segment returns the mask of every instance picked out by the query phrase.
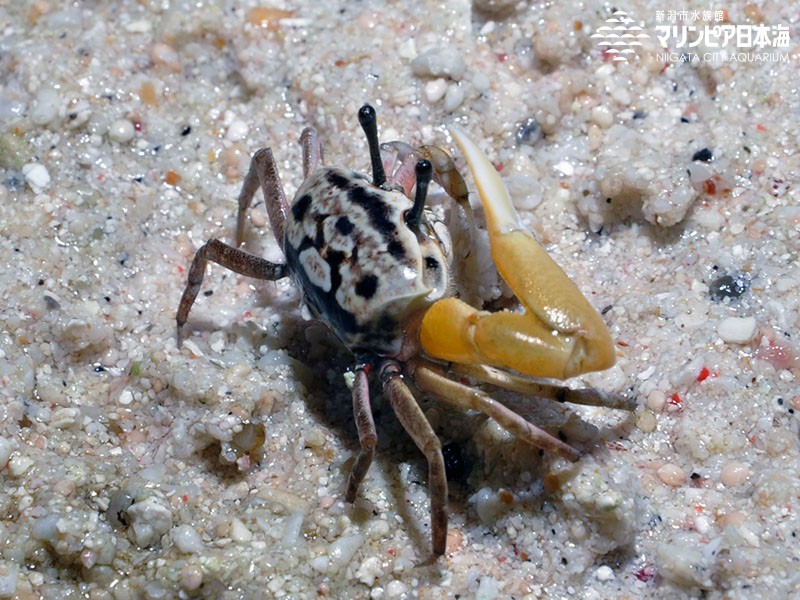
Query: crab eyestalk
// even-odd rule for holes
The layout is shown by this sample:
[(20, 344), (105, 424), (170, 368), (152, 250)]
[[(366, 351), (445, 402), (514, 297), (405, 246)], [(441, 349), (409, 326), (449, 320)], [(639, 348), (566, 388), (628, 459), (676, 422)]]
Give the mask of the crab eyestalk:
[(406, 224), (415, 234), (419, 234), (419, 228), (427, 195), (428, 187), (433, 175), (433, 167), (430, 161), (424, 159), (417, 162), (415, 167), (416, 183), (416, 187), (414, 203), (412, 207), (405, 217)]
[(366, 136), (369, 148), (373, 177), (373, 184), (377, 187), (383, 186), (386, 181), (386, 177), (380, 153), (379, 141), (377, 129), (377, 119), (375, 110), (370, 104), (365, 104), (358, 110), (358, 116), (359, 122)]

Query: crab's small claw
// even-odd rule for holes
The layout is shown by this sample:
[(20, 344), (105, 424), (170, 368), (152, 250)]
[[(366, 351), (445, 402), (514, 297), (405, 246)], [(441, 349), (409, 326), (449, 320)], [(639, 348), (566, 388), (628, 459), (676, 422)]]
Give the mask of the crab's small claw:
[(421, 157), (430, 161), (433, 166), (433, 178), (445, 191), (451, 197), (461, 206), (468, 218), (473, 218), (468, 198), (468, 191), (466, 183), (456, 167), (453, 159), (446, 151), (434, 146), (426, 145), (417, 148), (417, 152)]
[(500, 274), (517, 296), (526, 311), (522, 313), (504, 311), (496, 313), (480, 311), (455, 298), (446, 298), (435, 303), (424, 316), (421, 328), (421, 343), (426, 352), (434, 358), (469, 364), (481, 363), (511, 369), (529, 375), (564, 379), (581, 373), (609, 368), (615, 361), (615, 350), (610, 334), (602, 319), (576, 286), (540, 245), (522, 222), (497, 171), (481, 150), (459, 128), (451, 127), (450, 132), (466, 158), (485, 211), (492, 257)]

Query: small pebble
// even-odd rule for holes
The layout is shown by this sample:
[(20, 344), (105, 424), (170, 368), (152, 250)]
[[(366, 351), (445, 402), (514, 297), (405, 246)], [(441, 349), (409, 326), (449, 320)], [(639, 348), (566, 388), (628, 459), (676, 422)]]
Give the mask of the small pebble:
[(240, 141), (246, 138), (249, 132), (249, 126), (244, 121), (236, 119), (229, 126), (226, 133), (226, 139), (230, 141)]
[(621, 495), (613, 491), (607, 491), (596, 496), (595, 505), (597, 508), (605, 512), (609, 512), (619, 507), (622, 501)]
[(179, 72), (181, 67), (179, 55), (173, 47), (164, 43), (155, 43), (150, 51), (150, 56), (154, 64), (164, 66), (173, 72)]
[(723, 341), (728, 343), (745, 344), (752, 340), (756, 331), (756, 321), (754, 317), (745, 317), (741, 318), (733, 317), (729, 317), (720, 322), (717, 330), (719, 336)]
[(133, 395), (131, 391), (126, 388), (121, 393), (118, 400), (120, 404), (124, 405), (128, 405), (132, 403), (133, 399)]
[(151, 21), (144, 19), (139, 19), (128, 22), (125, 26), (125, 30), (132, 33), (146, 33), (152, 30), (153, 25), (152, 25)]
[(4, 437), (0, 437), (0, 470), (2, 470), (8, 462), (13, 451), (14, 447), (12, 441)]
[(8, 470), (11, 475), (15, 477), (19, 477), (26, 473), (33, 465), (34, 461), (27, 456), (19, 454), (14, 454), (8, 462)]
[(329, 569), (329, 562), (327, 556), (323, 554), (315, 557), (309, 563), (314, 570), (321, 573), (327, 573)]
[(534, 117), (530, 117), (517, 125), (517, 129), (515, 135), (515, 140), (518, 145), (528, 145), (533, 146), (542, 138), (543, 134), (541, 127)]
[(280, 20), (289, 18), (295, 15), (294, 11), (287, 10), (266, 6), (256, 6), (248, 11), (245, 18), (246, 22), (253, 26), (271, 29), (276, 27)]
[(694, 528), (698, 533), (705, 534), (708, 532), (711, 526), (711, 523), (709, 519), (706, 515), (698, 515), (694, 520)]
[(255, 210), (250, 213), (250, 220), (252, 225), (256, 228), (260, 228), (265, 227), (268, 223), (268, 215), (266, 211)]
[(97, 558), (96, 553), (91, 550), (87, 548), (81, 552), (80, 557), (80, 561), (83, 567), (87, 569), (91, 569), (96, 563)]
[(17, 584), (19, 573), (19, 567), (13, 562), (9, 560), (0, 560), (0, 598), (20, 597), (15, 594), (17, 591)]
[(731, 511), (733, 512), (720, 514), (717, 519), (717, 522), (721, 529), (729, 526), (738, 527), (744, 523), (747, 517), (746, 514), (739, 511)]
[(648, 380), (656, 371), (656, 365), (651, 365), (641, 373), (637, 374), (637, 378), (643, 381)]
[(491, 85), (491, 80), (485, 73), (481, 72), (476, 72), (473, 76), (471, 83), (473, 88), (479, 93), (484, 93), (490, 89)]
[(171, 535), (172, 539), (179, 551), (186, 553), (197, 553), (203, 550), (204, 546), (200, 534), (191, 525), (183, 524), (173, 528)]
[[(2, 183), (6, 190), (13, 192), (17, 192), (23, 189), (25, 186), (26, 181), (24, 176), (19, 172), (15, 172), (11, 171), (5, 178)], [(0, 187), (0, 193), (6, 191), (1, 188)]]
[(124, 487), (112, 493), (110, 498), (107, 511), (108, 517), (112, 524), (119, 526), (126, 527), (130, 524), (127, 512), (128, 508), (135, 502), (135, 492), (128, 488)]
[(45, 166), (40, 163), (30, 163), (23, 165), (22, 172), (26, 181), (34, 193), (40, 193), (49, 186), (51, 179), (48, 171)]
[(36, 126), (43, 126), (49, 124), (58, 116), (59, 110), (62, 104), (62, 100), (57, 90), (49, 87), (46, 87), (39, 90), (36, 95), (33, 107), (30, 114), (31, 119)]
[(487, 525), (491, 525), (495, 523), (500, 515), (506, 508), (492, 489), (485, 486), (468, 499), (473, 504), (478, 515), (482, 522)]
[(180, 583), (183, 590), (191, 592), (199, 589), (203, 582), (203, 573), (200, 567), (196, 565), (187, 564), (181, 569), (180, 576)]
[(294, 547), (298, 545), (303, 535), (303, 523), (305, 519), (305, 515), (302, 510), (292, 513), (286, 521), (283, 535), (281, 540), (284, 546), (289, 547)]
[(372, 586), (383, 576), (384, 572), (379, 558), (375, 556), (372, 556), (365, 559), (361, 564), (355, 574), (356, 579), (367, 586)]
[(482, 600), (492, 600), (499, 597), (499, 586), (497, 580), (489, 576), (481, 576), (475, 597)]
[(342, 536), (330, 545), (327, 557), (327, 568), (332, 569), (338, 572), (343, 569), (349, 564), (356, 552), (364, 543), (364, 536), (360, 534), (354, 534), (352, 535)]
[(651, 410), (644, 410), (637, 414), (636, 421), (636, 425), (639, 430), (645, 433), (649, 433), (655, 430), (657, 425), (657, 421), (654, 414)]
[(127, 516), (130, 522), (129, 534), (133, 542), (142, 547), (146, 547), (158, 542), (163, 535), (169, 531), (172, 523), (172, 514), (167, 504), (161, 499), (154, 497), (149, 497), (133, 504), (127, 510)]
[(613, 580), (615, 577), (613, 570), (607, 565), (602, 565), (596, 569), (595, 574), (595, 578), (599, 581), (605, 582)]
[(67, 115), (69, 120), (68, 125), (71, 128), (77, 128), (82, 126), (87, 123), (92, 113), (91, 106), (87, 100), (82, 98), (74, 98), (69, 103), (67, 107)]
[(738, 486), (746, 482), (750, 474), (750, 470), (748, 465), (741, 462), (733, 461), (726, 464), (721, 471), (720, 480), (727, 487), (731, 487)]
[(445, 79), (441, 78), (437, 78), (426, 83), (425, 88), (425, 96), (427, 101), (432, 104), (437, 102), (443, 98), (448, 89), (448, 87)]
[(56, 513), (54, 514), (48, 514), (36, 519), (31, 530), (31, 535), (33, 539), (43, 541), (54, 540), (58, 532), (57, 526), (60, 516)]
[(722, 275), (709, 284), (709, 295), (714, 302), (719, 302), (726, 298), (734, 299), (738, 298), (748, 290), (748, 282), (743, 275)]
[(654, 413), (658, 413), (662, 411), (666, 405), (667, 397), (665, 393), (661, 390), (654, 390), (648, 394), (645, 403), (647, 408), (648, 408)]
[(306, 447), (314, 448), (318, 448), (324, 446), (326, 439), (325, 435), (323, 430), (317, 427), (312, 427), (306, 432), (304, 440)]
[(704, 148), (694, 153), (692, 157), (692, 161), (696, 161), (707, 162), (711, 161), (713, 158), (713, 154), (710, 149)]
[(230, 538), (237, 542), (247, 542), (252, 541), (253, 535), (249, 528), (239, 519), (235, 517), (231, 520), (230, 529)]
[(706, 181), (715, 174), (714, 169), (706, 163), (702, 162), (696, 162), (689, 166), (689, 174), (691, 183), (696, 186), (701, 184)]
[(447, 553), (450, 553), (454, 552), (462, 546), (464, 542), (464, 534), (462, 530), (454, 527), (448, 529), (447, 535), (446, 548)]
[(373, 519), (365, 529), (365, 532), (369, 540), (381, 540), (391, 535), (391, 525), (384, 519)]
[(159, 99), (158, 92), (151, 81), (145, 81), (140, 87), (138, 93), (141, 101), (145, 104), (151, 106), (157, 106)]
[(65, 497), (68, 497), (75, 493), (77, 486), (74, 481), (68, 478), (63, 478), (55, 483), (53, 487), (53, 491)]
[(675, 487), (682, 485), (686, 481), (686, 476), (682, 469), (676, 465), (668, 463), (661, 466), (657, 471), (658, 478), (665, 484)]
[(444, 109), (448, 112), (453, 112), (461, 105), (464, 99), (464, 92), (463, 87), (457, 84), (451, 84), (447, 89), (444, 100)]
[(573, 164), (566, 160), (563, 160), (553, 165), (553, 169), (562, 175), (567, 177), (571, 177), (574, 173), (575, 169)]
[(419, 77), (449, 77), (450, 79), (457, 80), (461, 79), (466, 69), (466, 64), (460, 51), (454, 48), (434, 48), (416, 57), (411, 63), (411, 67), (413, 74)]
[(387, 597), (391, 599), (400, 598), (404, 598), (408, 592), (408, 586), (401, 581), (395, 579), (390, 582), (386, 587), (386, 591)]
[(255, 452), (261, 449), (265, 441), (265, 428), (263, 423), (243, 423), (241, 431), (234, 433), (230, 443), (239, 456), (239, 454), (250, 453)]
[(611, 110), (606, 106), (600, 105), (592, 108), (591, 115), (592, 122), (605, 129), (609, 128), (613, 124), (614, 116)]
[(119, 119), (110, 124), (108, 131), (108, 135), (111, 140), (118, 143), (125, 143), (130, 141), (134, 137), (135, 131), (134, 125), (128, 119)]

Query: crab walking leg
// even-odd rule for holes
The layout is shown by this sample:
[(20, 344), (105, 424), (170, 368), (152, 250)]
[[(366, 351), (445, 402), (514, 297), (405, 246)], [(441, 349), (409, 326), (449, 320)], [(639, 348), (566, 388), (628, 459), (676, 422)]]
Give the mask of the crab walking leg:
[(584, 372), (609, 368), (615, 362), (615, 351), (611, 337), (602, 319), (576, 286), (538, 243), (522, 223), (496, 170), (483, 153), (459, 128), (451, 127), (451, 133), (467, 159), (485, 211), (492, 257), (500, 274), (515, 293), (525, 309), (524, 313), (478, 311), (456, 298), (444, 299), (433, 305), (423, 319), (421, 334), (422, 345), (429, 354), (440, 359), (466, 363), (484, 363), (514, 370), (530, 375), (564, 379)]
[(323, 152), (321, 143), (320, 143), (317, 131), (314, 128), (308, 127), (302, 131), (300, 139), (302, 150), (303, 177), (306, 178), (317, 168), (317, 166), (323, 163)]
[(441, 449), (441, 443), (407, 385), (402, 380), (401, 368), (396, 361), (387, 360), (380, 367), (380, 376), (383, 383), (383, 391), (399, 421), (428, 461), (428, 473), (431, 502), (431, 525), (433, 554), (442, 555), (446, 549), (447, 525), (447, 514), (446, 509), (448, 494), (448, 489), (444, 461)]
[(480, 411), (492, 418), (502, 427), (520, 439), (536, 447), (554, 453), (573, 462), (580, 458), (580, 453), (574, 448), (527, 421), (521, 416), (481, 391), (454, 381), (446, 377), (444, 373), (433, 367), (414, 361), (408, 365), (415, 382), (421, 388), (460, 408)]
[(263, 148), (255, 152), (238, 198), (237, 226), (235, 244), (238, 248), (243, 243), (246, 218), (246, 213), (259, 186), (261, 186), (265, 200), (266, 208), (275, 239), (280, 243), (283, 239), (286, 215), (288, 208), (288, 203), (282, 188), (278, 172), (271, 149)]
[(237, 273), (257, 279), (275, 281), (288, 275), (286, 265), (271, 262), (224, 243), (217, 239), (211, 239), (199, 249), (196, 253), (188, 273), (187, 284), (182, 295), (176, 316), (178, 339), (178, 346), (181, 342), (181, 330), (188, 317), (189, 312), (201, 287), (204, 277), (207, 262), (211, 261)]
[(524, 377), (483, 365), (454, 364), (450, 365), (449, 372), (460, 375), (464, 375), (498, 387), (531, 396), (548, 399), (563, 403), (568, 403), (634, 411), (637, 406), (636, 400), (626, 396), (593, 388), (574, 389), (540, 380)]
[(375, 448), (377, 443), (377, 435), (371, 410), (369, 394), (369, 384), (366, 365), (359, 365), (356, 369), (352, 394), (354, 415), (360, 443), (360, 451), (349, 475), (346, 496), (346, 501), (351, 503), (355, 502), (358, 489), (366, 474), (373, 460)]

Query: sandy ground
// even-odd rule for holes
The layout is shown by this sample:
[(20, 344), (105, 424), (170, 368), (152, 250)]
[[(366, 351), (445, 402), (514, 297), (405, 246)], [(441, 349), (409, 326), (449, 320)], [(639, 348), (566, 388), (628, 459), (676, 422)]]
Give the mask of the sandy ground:
[[(786, 598), (800, 595), (798, 416), (799, 94), (797, 84), (800, 15), (790, 2), (732, 3), (723, 7), (632, 2), (623, 8), (648, 37), (622, 62), (601, 45), (613, 11), (601, 2), (542, 4), (486, 0), (407, 3), (343, 2), (335, 9), (307, 0), (262, 5), (210, 2), (63, 3), (41, 0), (0, 4), (0, 256), (0, 598), (614, 598)], [(532, 449), (478, 414), (465, 414), (427, 397), (419, 400), (452, 458), (448, 554), (431, 564), (426, 464), (374, 388), (379, 453), (354, 507), (343, 503), (346, 478), (358, 446), (344, 374), (353, 360), (323, 325), (305, 320), (292, 282), (257, 283), (212, 266), (178, 349), (173, 318), (193, 253), (208, 237), (232, 238), (239, 186), (255, 149), (272, 146), (289, 197), (302, 179), (298, 135), (307, 124), (318, 128), (329, 162), (367, 172), (369, 163), (355, 111), (367, 100), (378, 109), (381, 137), (455, 150), (444, 126), (456, 122), (480, 143), (501, 173), (525, 221), (603, 315), (617, 345), (617, 366), (582, 378), (582, 384), (636, 396), (636, 414), (501, 396), (586, 453), (574, 464)], [(508, 301), (479, 242), (473, 269), (460, 269), (463, 297), (499, 305)], [(246, 248), (275, 261), (283, 259), (260, 204), (253, 212)], [(750, 35), (766, 35), (775, 47), (755, 46)], [(435, 191), (435, 211), (451, 208)]]

